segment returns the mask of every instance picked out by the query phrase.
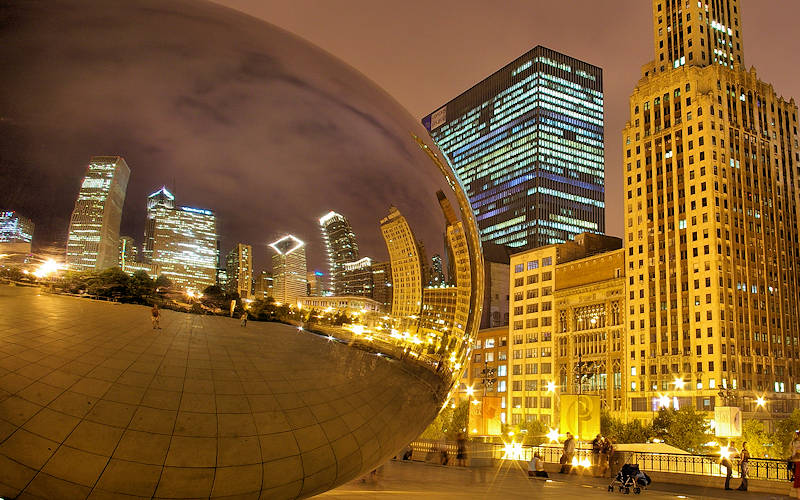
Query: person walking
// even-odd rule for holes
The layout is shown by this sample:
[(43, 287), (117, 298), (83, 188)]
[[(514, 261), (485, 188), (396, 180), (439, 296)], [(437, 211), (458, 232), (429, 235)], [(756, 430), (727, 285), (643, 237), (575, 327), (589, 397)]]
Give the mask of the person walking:
[(747, 477), (749, 472), (749, 464), (750, 454), (748, 449), (747, 451), (747, 442), (742, 442), (742, 449), (740, 453), (740, 461), (739, 465), (740, 469), (741, 484), (737, 489), (741, 491), (747, 491), (748, 487)]
[(246, 327), (248, 318), (247, 312), (243, 312), (240, 318), (240, 323), (241, 327)]
[(604, 440), (603, 436), (599, 434), (591, 441), (591, 452), (592, 456), (591, 460), (592, 468), (592, 473), (594, 477), (598, 476), (600, 472), (600, 459), (601, 451)]
[(800, 430), (796, 430), (795, 435), (790, 444), (790, 461), (793, 467), (793, 481), (789, 496), (793, 498), (800, 498)]
[(572, 464), (572, 460), (574, 456), (576, 446), (574, 437), (571, 433), (567, 432), (567, 437), (563, 444), (563, 453), (561, 459), (561, 468), (559, 472), (563, 474), (568, 474), (571, 472)]
[(160, 324), (160, 312), (158, 307), (155, 303), (153, 307), (151, 310), (151, 319), (152, 321), (153, 329), (161, 329)]

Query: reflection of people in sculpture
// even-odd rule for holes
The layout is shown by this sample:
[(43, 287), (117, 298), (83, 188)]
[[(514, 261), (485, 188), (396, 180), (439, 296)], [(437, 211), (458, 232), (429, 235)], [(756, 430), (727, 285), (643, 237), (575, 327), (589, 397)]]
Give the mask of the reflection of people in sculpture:
[(465, 436), (463, 432), (459, 432), (457, 436), (456, 442), (457, 448), (456, 461), (456, 465), (461, 466), (466, 466), (466, 440)]

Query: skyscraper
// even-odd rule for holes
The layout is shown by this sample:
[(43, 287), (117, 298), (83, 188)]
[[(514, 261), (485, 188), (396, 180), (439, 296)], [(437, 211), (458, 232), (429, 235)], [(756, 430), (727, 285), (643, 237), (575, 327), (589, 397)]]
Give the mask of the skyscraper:
[(34, 230), (34, 225), (32, 221), (16, 212), (12, 211), (0, 211), (0, 253), (13, 253), (26, 254), (31, 252), (31, 247)]
[(466, 190), (476, 217), (482, 240), (515, 247), (527, 248), (566, 241), (574, 235), (585, 231), (604, 232), (604, 155), (602, 69), (543, 47), (537, 46), (421, 120), (439, 147), (447, 156)]
[(341, 281), (343, 285), (341, 288), (342, 295), (351, 296), (358, 296), (373, 297), (373, 284), (372, 259), (368, 257), (364, 257), (354, 262), (349, 262), (344, 264), (344, 268), (341, 274)]
[(253, 281), (253, 263), (252, 246), (238, 242), (228, 254), (226, 260), (226, 266), (227, 288), (230, 293), (238, 293), (242, 299), (246, 299), (251, 298)]
[(341, 278), (341, 274), (344, 270), (344, 264), (358, 260), (359, 252), (354, 232), (347, 218), (340, 214), (331, 211), (319, 219), (320, 224), (327, 255), (330, 279), (328, 289), (333, 295), (338, 296), (344, 295), (345, 285)]
[(371, 266), (372, 272), (373, 293), (371, 298), (380, 303), (384, 312), (391, 312), (393, 292), (392, 281), (391, 266), (390, 262), (373, 262)]
[(422, 303), (422, 267), (418, 245), (410, 226), (405, 218), (396, 207), (392, 206), (387, 216), (381, 220), (381, 230), (386, 243), (390, 259), (392, 279), (392, 301), (391, 314), (403, 322), (399, 325), (415, 330), (417, 325)]
[(184, 206), (176, 208), (161, 206), (155, 209), (154, 218), (152, 262), (157, 266), (159, 274), (171, 280), (175, 286), (201, 291), (216, 283), (217, 257), (217, 230), (216, 217), (213, 211), (209, 210)]
[(633, 416), (642, 416), (663, 405), (692, 404), (707, 411), (722, 405), (740, 406), (746, 412), (755, 410), (756, 397), (766, 395), (771, 417), (790, 413), (800, 403), (800, 345), (800, 246), (798, 242), (798, 161), (797, 108), (793, 102), (777, 95), (772, 86), (758, 79), (755, 69), (745, 69), (738, 0), (717, 0), (705, 3), (652, 0), (655, 59), (643, 68), (643, 74), (630, 98), (630, 119), (622, 133), (624, 159), (628, 334), (630, 339), (625, 342), (630, 384), (627, 405)]
[(155, 219), (156, 211), (160, 208), (173, 209), (175, 206), (175, 196), (167, 190), (165, 186), (147, 197), (146, 208), (146, 216), (145, 229), (142, 252), (142, 260), (149, 263), (152, 259), (154, 243), (155, 225)]
[(446, 282), (444, 275), (442, 257), (438, 254), (434, 254), (431, 259), (432, 266), (431, 264), (430, 278), (427, 286), (440, 286), (445, 284)]
[(305, 243), (292, 235), (287, 235), (268, 245), (276, 252), (272, 257), (273, 293), (276, 302), (292, 305), (296, 304), (298, 298), (305, 296), (307, 292), (306, 275), (306, 264)]
[(262, 270), (260, 274), (257, 276), (254, 287), (254, 298), (263, 300), (273, 296), (273, 280), (271, 272), (264, 270)]
[(66, 264), (70, 270), (100, 270), (116, 266), (118, 261), (119, 232), (122, 212), (130, 170), (123, 158), (119, 156), (97, 156), (91, 158), (71, 216), (68, 234)]
[(134, 239), (129, 236), (121, 236), (119, 239), (119, 256), (118, 265), (122, 271), (126, 271), (129, 264), (135, 262), (137, 259), (137, 250)]

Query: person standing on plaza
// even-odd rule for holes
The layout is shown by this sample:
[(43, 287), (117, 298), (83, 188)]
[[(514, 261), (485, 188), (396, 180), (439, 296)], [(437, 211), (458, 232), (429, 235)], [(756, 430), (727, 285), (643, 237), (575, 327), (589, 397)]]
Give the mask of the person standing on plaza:
[(160, 324), (160, 312), (158, 307), (155, 303), (152, 308), (151, 311), (151, 319), (152, 321), (153, 329), (161, 329)]
[(738, 453), (735, 447), (735, 442), (731, 441), (728, 445), (727, 449), (728, 451), (728, 455), (722, 457), (721, 464), (726, 470), (726, 477), (724, 489), (727, 490), (733, 490), (730, 487), (730, 481), (732, 477), (733, 467), (732, 463), (731, 458), (736, 456)]
[(457, 436), (456, 443), (457, 447), (456, 456), (456, 466), (466, 466), (466, 440), (465, 436), (463, 432), (459, 432)]
[(601, 451), (604, 440), (603, 436), (599, 434), (591, 441), (591, 449), (592, 457), (591, 461), (592, 465), (592, 472), (593, 476), (597, 477), (600, 472), (600, 459)]
[(741, 491), (747, 491), (748, 487), (747, 478), (749, 471), (749, 464), (750, 454), (747, 448), (747, 442), (742, 442), (742, 449), (740, 453), (740, 470), (741, 484), (737, 489)]
[(612, 442), (610, 438), (604, 437), (601, 445), (600, 464), (600, 477), (604, 477), (609, 470), (612, 456), (614, 451), (614, 447)]
[(795, 435), (790, 444), (790, 461), (793, 466), (793, 481), (791, 490), (789, 496), (793, 498), (800, 498), (800, 430), (796, 430)]
[(243, 312), (240, 318), (240, 321), (241, 327), (246, 327), (248, 318), (247, 312)]
[(563, 474), (565, 473), (567, 474), (571, 472), (572, 464), (572, 460), (574, 456), (576, 447), (575, 440), (571, 433), (567, 432), (567, 438), (563, 444), (563, 453), (561, 459), (561, 468), (559, 472)]

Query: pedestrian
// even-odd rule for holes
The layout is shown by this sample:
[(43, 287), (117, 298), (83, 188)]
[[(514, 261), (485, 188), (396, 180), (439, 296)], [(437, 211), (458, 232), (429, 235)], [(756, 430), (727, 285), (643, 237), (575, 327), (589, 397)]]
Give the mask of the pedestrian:
[(575, 440), (571, 433), (567, 432), (567, 437), (563, 444), (563, 453), (560, 461), (561, 463), (561, 467), (559, 473), (564, 474), (568, 474), (571, 472), (572, 464), (572, 460), (574, 456), (576, 447)]
[(549, 478), (548, 473), (544, 469), (544, 462), (541, 457), (538, 451), (534, 453), (532, 460), (528, 464), (528, 476), (532, 477), (536, 477)]
[(737, 455), (737, 451), (735, 447), (735, 442), (730, 441), (727, 448), (728, 452), (728, 456), (723, 456), (721, 460), (721, 464), (726, 470), (726, 477), (724, 489), (727, 490), (733, 490), (730, 487), (730, 481), (732, 477), (733, 467), (731, 457), (735, 457)]
[(466, 466), (466, 440), (465, 436), (463, 432), (459, 432), (457, 436), (456, 443), (457, 447), (456, 458), (456, 466)]
[(591, 442), (591, 455), (592, 473), (595, 478), (600, 471), (600, 457), (602, 445), (604, 440), (602, 435), (598, 434)]
[(152, 321), (153, 329), (161, 329), (160, 324), (160, 312), (158, 307), (155, 303), (153, 307), (151, 310), (151, 319)]
[(741, 484), (737, 489), (741, 491), (747, 491), (748, 487), (747, 477), (749, 472), (749, 464), (750, 454), (748, 449), (747, 451), (747, 442), (742, 442), (742, 449), (740, 453), (740, 470)]
[(247, 321), (248, 317), (247, 312), (243, 312), (240, 318), (240, 321), (241, 327), (246, 327), (247, 325)]
[(407, 461), (412, 459), (413, 451), (413, 450), (410, 443), (405, 449), (402, 457), (403, 461)]
[(793, 466), (793, 481), (792, 488), (790, 492), (790, 497), (796, 498), (800, 498), (800, 430), (796, 430), (795, 435), (790, 445), (790, 461)]
[(611, 459), (614, 451), (614, 447), (612, 441), (608, 437), (604, 437), (601, 445), (600, 466), (600, 477), (604, 477), (608, 471), (610, 467)]

